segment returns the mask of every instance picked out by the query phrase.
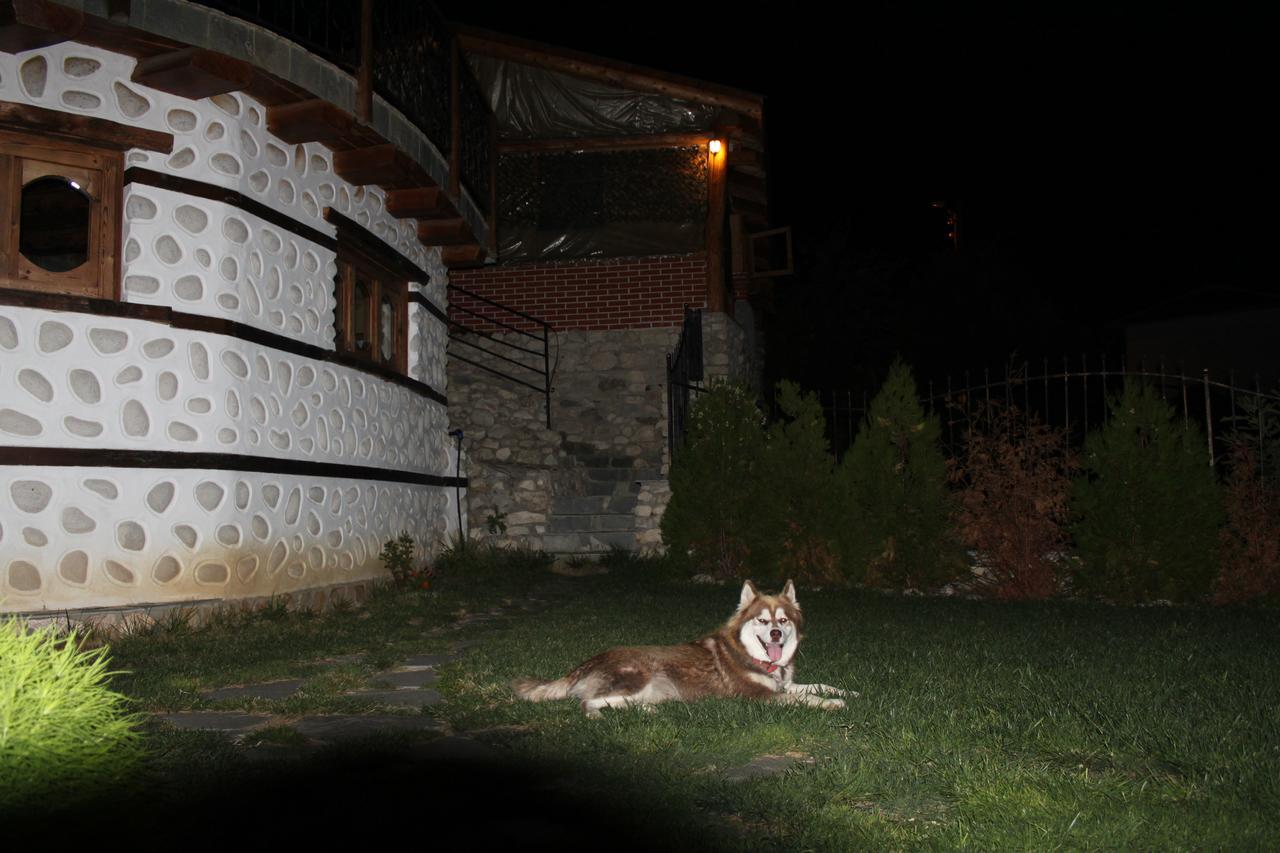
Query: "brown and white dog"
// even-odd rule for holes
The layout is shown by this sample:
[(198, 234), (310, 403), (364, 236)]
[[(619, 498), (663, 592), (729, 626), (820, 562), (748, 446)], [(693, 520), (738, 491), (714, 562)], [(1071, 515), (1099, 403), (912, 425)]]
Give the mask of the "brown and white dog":
[(615, 647), (591, 658), (560, 679), (544, 682), (531, 679), (519, 679), (512, 685), (519, 698), (536, 702), (569, 698), (578, 699), (587, 716), (599, 716), (602, 708), (621, 708), (633, 705), (648, 706), (667, 701), (691, 701), (711, 697), (746, 697), (788, 704), (800, 704), (832, 710), (844, 707), (844, 701), (838, 697), (850, 694), (825, 684), (793, 684), (794, 668), (793, 660), (799, 646), (802, 615), (791, 580), (778, 595), (761, 595), (749, 580), (743, 585), (737, 610), (721, 630), (702, 639), (678, 646)]

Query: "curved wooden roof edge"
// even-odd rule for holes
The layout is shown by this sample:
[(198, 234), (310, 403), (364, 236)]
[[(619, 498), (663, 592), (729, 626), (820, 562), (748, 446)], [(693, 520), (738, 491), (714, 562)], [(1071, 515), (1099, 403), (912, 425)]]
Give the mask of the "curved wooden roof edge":
[(461, 24), (451, 23), (464, 51), (534, 66), (592, 80), (603, 81), (626, 88), (660, 94), (737, 111), (758, 120), (762, 118), (764, 96), (731, 87), (620, 61)]

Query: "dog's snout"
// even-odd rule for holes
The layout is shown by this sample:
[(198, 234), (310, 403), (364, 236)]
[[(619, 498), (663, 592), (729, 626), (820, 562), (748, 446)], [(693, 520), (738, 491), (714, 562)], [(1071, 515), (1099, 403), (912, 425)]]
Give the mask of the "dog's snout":
[(772, 641), (776, 642), (780, 640), (782, 636), (782, 630), (774, 628), (770, 632), (770, 636)]

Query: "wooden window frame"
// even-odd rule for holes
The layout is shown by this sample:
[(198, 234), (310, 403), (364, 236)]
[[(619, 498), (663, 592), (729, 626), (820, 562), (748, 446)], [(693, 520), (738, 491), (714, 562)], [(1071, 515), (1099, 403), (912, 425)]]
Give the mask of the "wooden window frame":
[[(40, 134), (26, 134), (0, 129), (0, 287), (85, 297), (118, 300), (120, 295), (120, 268), (119, 247), (121, 243), (123, 153), (119, 150), (97, 147)], [(80, 179), (91, 202), (87, 261), (73, 270), (62, 272), (48, 271), (29, 261), (20, 252), (20, 224), (24, 166), (32, 166), (46, 174)]]
[[(335, 280), (336, 324), (335, 348), (339, 353), (407, 375), (408, 333), (408, 281), (388, 264), (356, 248), (339, 243), (337, 264), (338, 270)], [(355, 284), (358, 275), (370, 285), (370, 309), (365, 333), (370, 345), (366, 351), (356, 348), (356, 330), (353, 325)], [(380, 325), (380, 307), (385, 296), (393, 307), (391, 357), (387, 360), (380, 357), (383, 342)]]

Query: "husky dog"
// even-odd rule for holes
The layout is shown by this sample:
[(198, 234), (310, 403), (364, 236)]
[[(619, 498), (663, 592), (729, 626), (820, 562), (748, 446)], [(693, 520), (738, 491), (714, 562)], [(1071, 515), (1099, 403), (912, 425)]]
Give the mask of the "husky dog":
[(779, 595), (761, 595), (749, 580), (742, 587), (738, 609), (721, 630), (702, 639), (679, 646), (614, 647), (591, 658), (560, 679), (544, 682), (531, 679), (519, 679), (512, 685), (519, 698), (535, 702), (569, 698), (579, 699), (587, 716), (600, 717), (600, 709), (652, 705), (666, 701), (690, 701), (710, 697), (746, 697), (833, 710), (844, 707), (844, 700), (835, 697), (848, 695), (845, 691), (823, 684), (795, 684), (793, 659), (799, 646), (801, 614), (793, 583), (789, 580)]

